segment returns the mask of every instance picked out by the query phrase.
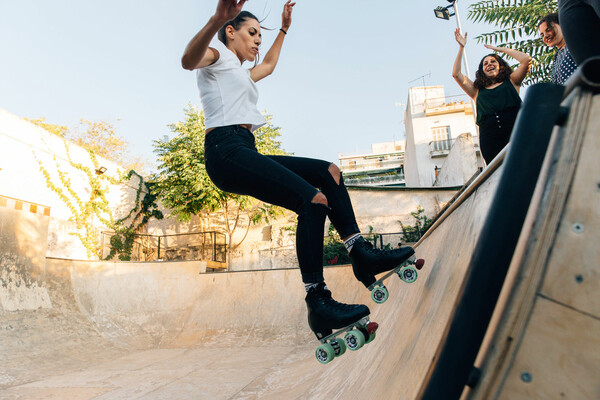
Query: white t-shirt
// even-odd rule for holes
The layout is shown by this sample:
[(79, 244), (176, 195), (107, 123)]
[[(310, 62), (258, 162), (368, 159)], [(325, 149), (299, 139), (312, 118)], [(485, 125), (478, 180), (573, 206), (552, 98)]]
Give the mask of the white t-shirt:
[(207, 129), (222, 126), (241, 124), (252, 124), (252, 132), (265, 124), (265, 119), (256, 106), (258, 99), (258, 92), (255, 82), (251, 79), (250, 71), (242, 67), (240, 62), (236, 55), (217, 39), (211, 42), (210, 46), (218, 51), (220, 55), (218, 60), (212, 65), (197, 70), (197, 82), (205, 115), (205, 125)]

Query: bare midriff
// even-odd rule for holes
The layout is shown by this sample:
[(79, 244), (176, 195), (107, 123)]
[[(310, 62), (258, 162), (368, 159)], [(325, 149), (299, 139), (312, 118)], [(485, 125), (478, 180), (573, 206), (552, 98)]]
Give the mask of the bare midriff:
[[(237, 125), (247, 129), (251, 131), (252, 124), (238, 124)], [(217, 127), (212, 127), (214, 128), (210, 128), (206, 129), (205, 133), (208, 133)]]

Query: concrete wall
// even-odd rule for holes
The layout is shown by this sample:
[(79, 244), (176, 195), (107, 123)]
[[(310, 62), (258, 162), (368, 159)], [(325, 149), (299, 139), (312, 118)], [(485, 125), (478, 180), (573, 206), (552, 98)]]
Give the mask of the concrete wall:
[(0, 311), (12, 311), (31, 310), (51, 307), (49, 295), (44, 285), (44, 276), (46, 245), (49, 217), (26, 210), (18, 210), (6, 207), (0, 207)]
[[(410, 212), (416, 211), (419, 206), (423, 207), (427, 216), (431, 218), (435, 216), (457, 192), (458, 187), (440, 188), (349, 188), (349, 193), (360, 230), (364, 233), (368, 233), (371, 225), (374, 232), (381, 233), (401, 232), (400, 220), (404, 225), (414, 225), (415, 221)], [(295, 236), (284, 228), (296, 225), (295, 214), (289, 212), (284, 218), (273, 221), (273, 225), (262, 225), (251, 226), (247, 237), (240, 247), (233, 253), (229, 263), (229, 269), (234, 271), (243, 270), (297, 267), (297, 260), (295, 252)], [(271, 230), (272, 240), (266, 240), (265, 230)]]
[(459, 136), (453, 145), (441, 168), (436, 179), (435, 186), (463, 186), (478, 170), (478, 162), (472, 135), (468, 133)]

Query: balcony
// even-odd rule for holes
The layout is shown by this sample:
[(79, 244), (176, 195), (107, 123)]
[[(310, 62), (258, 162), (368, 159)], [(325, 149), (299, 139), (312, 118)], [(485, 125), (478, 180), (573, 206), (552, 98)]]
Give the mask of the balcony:
[(462, 95), (453, 96), (442, 98), (425, 99), (424, 104), (424, 109), (426, 116), (432, 116), (452, 113), (463, 112), (466, 114), (472, 115), (473, 112), (472, 105), (468, 96)]
[(346, 185), (363, 186), (389, 186), (394, 185), (396, 186), (405, 184), (405, 177), (403, 172), (399, 174), (382, 176), (374, 176), (352, 177), (344, 177), (344, 182)]
[[(444, 140), (434, 141), (429, 142), (429, 150), (431, 158), (444, 157), (448, 155), (456, 139), (448, 139)], [(478, 136), (473, 136), (473, 142), (475, 150), (478, 154), (480, 152)]]
[(452, 146), (456, 139), (447, 139), (445, 140), (433, 141), (429, 142), (429, 146), (430, 156), (433, 158), (447, 156)]

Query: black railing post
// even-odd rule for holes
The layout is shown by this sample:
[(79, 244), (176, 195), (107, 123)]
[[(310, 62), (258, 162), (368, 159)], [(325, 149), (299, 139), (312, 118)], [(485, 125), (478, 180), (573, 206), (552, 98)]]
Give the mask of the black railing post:
[(161, 248), (161, 236), (159, 236), (158, 239), (158, 253), (157, 257), (160, 261), (161, 258), (160, 256)]
[(212, 232), (213, 240), (213, 260), (211, 261), (217, 261), (217, 257), (216, 236), (216, 232), (214, 231)]

